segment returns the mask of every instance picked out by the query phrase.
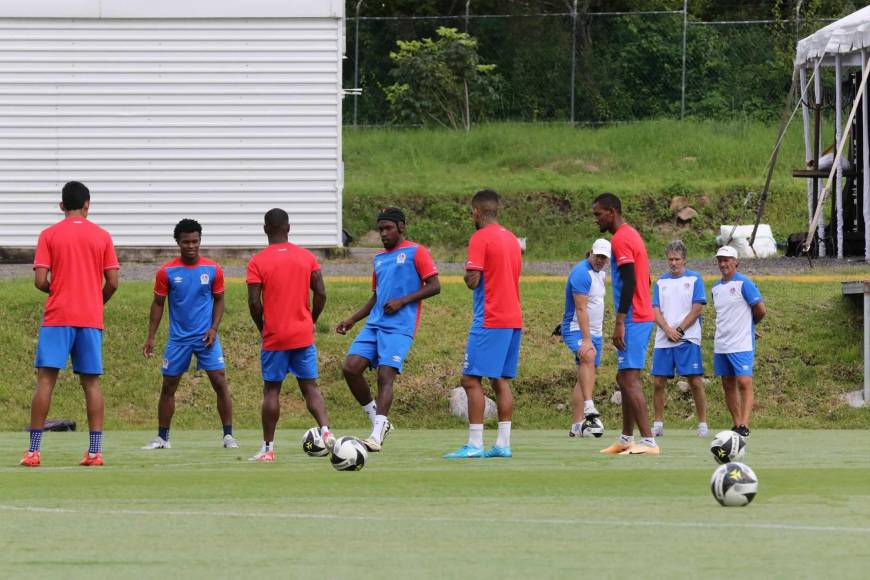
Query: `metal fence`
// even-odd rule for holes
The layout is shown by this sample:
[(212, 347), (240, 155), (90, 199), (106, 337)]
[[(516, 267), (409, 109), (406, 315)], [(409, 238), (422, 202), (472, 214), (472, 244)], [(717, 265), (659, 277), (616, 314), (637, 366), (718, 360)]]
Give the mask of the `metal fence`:
[(394, 123), (384, 91), (392, 83), (390, 51), (396, 49), (397, 41), (433, 37), (440, 26), (466, 31), (478, 40), (482, 62), (495, 64), (502, 81), (498, 107), (490, 119), (530, 122), (610, 123), (660, 117), (732, 118), (739, 115), (766, 120), (776, 119), (789, 86), (795, 41), (834, 20), (703, 22), (691, 20), (684, 11), (579, 13), (571, 12), (513, 16), (464, 14), (455, 16), (398, 17), (366, 16), (363, 3), (356, 4), (360, 12), (347, 17), (347, 57), (344, 68), (344, 87), (360, 89), (344, 101), (344, 123), (351, 125), (386, 125)]

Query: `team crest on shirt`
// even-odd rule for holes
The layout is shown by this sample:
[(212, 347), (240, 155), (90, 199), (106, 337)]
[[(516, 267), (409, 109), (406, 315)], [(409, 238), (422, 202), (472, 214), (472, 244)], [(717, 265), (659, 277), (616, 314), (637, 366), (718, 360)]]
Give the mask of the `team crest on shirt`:
[(406, 255), (404, 252), (400, 253), (399, 253), (395, 261), (399, 264), (404, 264), (406, 260)]
[(691, 286), (692, 285), (688, 282), (685, 282), (683, 286), (687, 291)]
[(737, 288), (732, 286), (729, 291), (732, 296), (737, 294)]
[(184, 280), (183, 277), (179, 276), (176, 276), (173, 278), (173, 282), (177, 285), (178, 285), (182, 284)]
[(208, 284), (210, 279), (208, 274), (207, 273), (203, 273), (200, 277), (200, 281), (202, 285)]

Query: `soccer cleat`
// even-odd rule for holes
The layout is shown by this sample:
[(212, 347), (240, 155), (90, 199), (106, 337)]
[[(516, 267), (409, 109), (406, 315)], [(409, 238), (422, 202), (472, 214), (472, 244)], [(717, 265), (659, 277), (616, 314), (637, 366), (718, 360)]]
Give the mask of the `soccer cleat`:
[(275, 462), (275, 454), (274, 450), (267, 450), (263, 447), (258, 453), (253, 456), (249, 458), (249, 461), (270, 462)]
[(236, 439), (230, 434), (228, 434), (223, 437), (222, 442), (222, 447), (230, 449), (238, 449), (239, 445)]
[(20, 461), (20, 465), (27, 467), (37, 467), (41, 465), (41, 461), (40, 450), (30, 451), (25, 452), (24, 456)]
[(708, 427), (699, 425), (697, 432), (697, 436), (700, 437), (706, 437), (709, 435), (709, 431)]
[(510, 447), (502, 447), (494, 446), (488, 450), (484, 451), (484, 458), (508, 458), (512, 457), (512, 452)]
[(571, 438), (581, 438), (582, 436), (581, 427), (582, 423), (574, 423), (569, 431), (568, 436)]
[(83, 458), (78, 465), (83, 466), (103, 466), (104, 464), (101, 452), (93, 453), (85, 452)]
[(664, 430), (663, 425), (657, 425), (652, 427), (652, 435), (655, 437), (660, 437), (664, 435)]
[(620, 455), (660, 455), (660, 448), (657, 446), (651, 446), (641, 443), (632, 446), (628, 449), (620, 453)]
[(732, 430), (740, 435), (745, 438), (750, 438), (750, 432), (749, 428), (745, 425), (741, 425), (732, 428)]
[(331, 453), (334, 447), (336, 442), (336, 438), (328, 431), (321, 433), (321, 437), (326, 448)]
[(362, 441), (363, 445), (367, 448), (368, 451), (373, 452), (377, 452), (381, 451), (382, 447), (381, 443), (379, 443), (374, 437), (370, 437)]
[(621, 454), (626, 451), (632, 447), (633, 443), (623, 444), (617, 441), (608, 447), (600, 451), (600, 453), (605, 454)]
[(467, 444), (455, 451), (444, 455), (443, 458), (448, 459), (484, 458), (485, 457), (483, 447), (477, 447)]
[(153, 439), (145, 446), (140, 449), (146, 450), (163, 449), (170, 449), (171, 445), (169, 441), (165, 440), (158, 436)]
[(373, 432), (370, 437), (362, 441), (368, 450), (372, 452), (380, 452), (387, 435), (394, 430), (394, 428), (388, 419), (386, 420), (383, 426), (380, 438), (378, 439)]

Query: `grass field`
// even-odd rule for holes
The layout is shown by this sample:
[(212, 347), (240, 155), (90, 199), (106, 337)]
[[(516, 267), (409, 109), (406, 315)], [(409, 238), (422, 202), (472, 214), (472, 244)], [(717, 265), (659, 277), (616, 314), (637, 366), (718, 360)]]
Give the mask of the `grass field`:
[(372, 454), (363, 472), (336, 473), (326, 460), (306, 457), (297, 442), (302, 430), (279, 430), (276, 464), (252, 464), (245, 460), (259, 444), (259, 432), (241, 431), (242, 452), (221, 449), (215, 432), (176, 432), (172, 451), (147, 452), (137, 449), (151, 437), (151, 431), (107, 434), (106, 468), (74, 467), (86, 442), (86, 434), (48, 434), (44, 443), (43, 467), (29, 470), (14, 465), (25, 441), (21, 434), (0, 434), (0, 576), (86, 578), (148, 577), (223, 578), (257, 577), (378, 578), (575, 578), (865, 578), (870, 562), (870, 431), (754, 431), (746, 460), (760, 478), (759, 496), (746, 508), (721, 508), (710, 495), (709, 480), (715, 465), (704, 441), (685, 431), (672, 431), (660, 440), (664, 453), (661, 457), (607, 457), (597, 453), (613, 432), (601, 440), (570, 440), (564, 431), (514, 431), (514, 458), (448, 462), (439, 456), (464, 442), (464, 431), (414, 431), (402, 428), (389, 438), (384, 453)]

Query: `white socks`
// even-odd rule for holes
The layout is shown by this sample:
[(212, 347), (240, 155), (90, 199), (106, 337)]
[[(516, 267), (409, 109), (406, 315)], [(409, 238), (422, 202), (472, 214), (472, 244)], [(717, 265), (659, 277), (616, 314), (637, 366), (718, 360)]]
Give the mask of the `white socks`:
[(483, 448), (483, 424), (469, 424), (469, 434), (468, 445), (478, 448)]
[(510, 443), (511, 421), (500, 421), (498, 424), (498, 430), (497, 439), (495, 445), (496, 447), (505, 448), (510, 447)]
[(627, 444), (633, 443), (634, 439), (633, 435), (628, 435), (620, 434), (618, 440), (619, 443), (625, 445), (629, 445)]
[(646, 437), (642, 438), (641, 443), (650, 447), (657, 447), (657, 445), (654, 437)]
[(373, 429), (371, 434), (371, 438), (375, 440), (378, 444), (382, 443), (383, 433), (387, 417), (383, 415), (376, 415), (374, 419), (373, 425)]
[(586, 415), (594, 413), (594, 414), (598, 414), (593, 401), (591, 400), (584, 400), (584, 414)]
[(273, 451), (273, 448), (274, 442), (265, 442), (264, 440), (263, 447), (263, 451), (270, 452), (268, 451)]
[(371, 402), (365, 405), (361, 405), (363, 410), (371, 422), (374, 427), (376, 419), (376, 403), (373, 399)]

